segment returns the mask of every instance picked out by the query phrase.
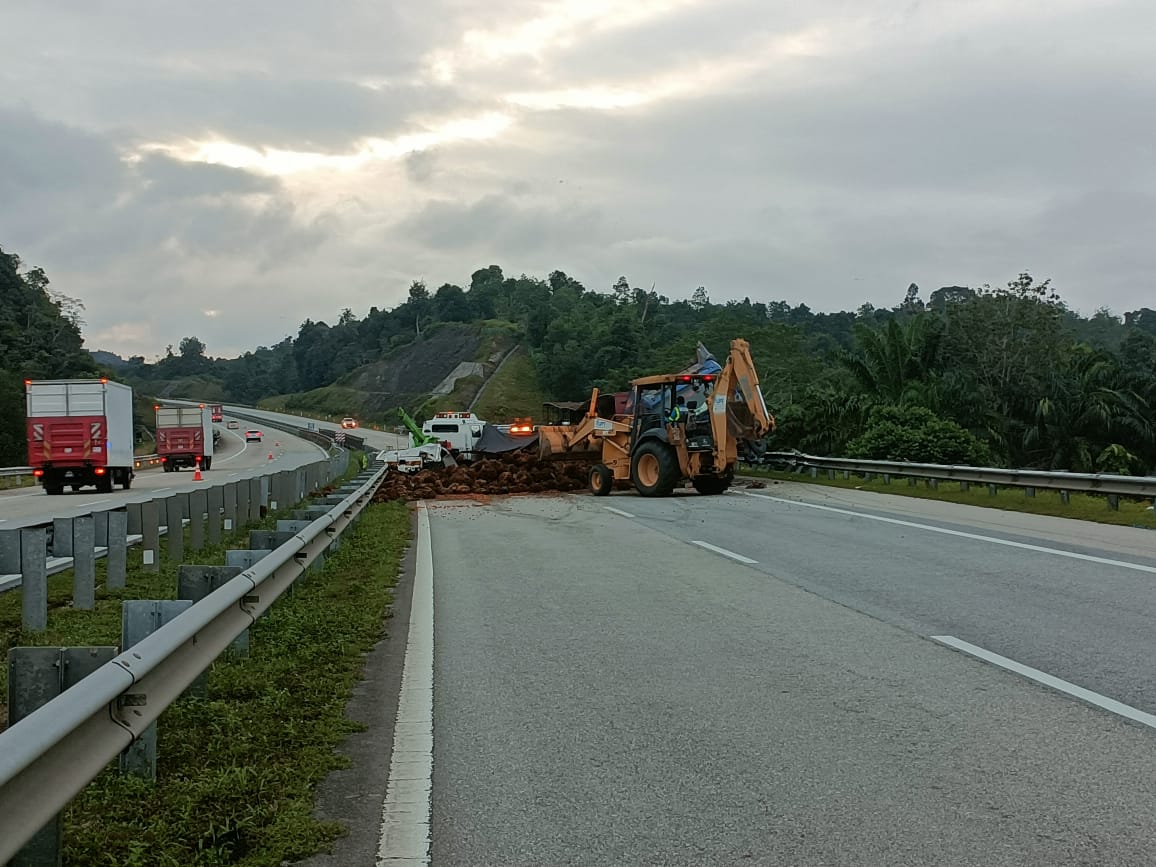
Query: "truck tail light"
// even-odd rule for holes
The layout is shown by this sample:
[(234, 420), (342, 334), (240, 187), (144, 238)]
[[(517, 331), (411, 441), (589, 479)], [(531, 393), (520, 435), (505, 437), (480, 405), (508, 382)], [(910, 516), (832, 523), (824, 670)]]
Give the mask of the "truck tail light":
[(44, 474), (44, 469), (34, 469), (33, 474), (34, 477), (42, 477)]
[(105, 475), (107, 469), (103, 467), (97, 467), (94, 471), (97, 476)]

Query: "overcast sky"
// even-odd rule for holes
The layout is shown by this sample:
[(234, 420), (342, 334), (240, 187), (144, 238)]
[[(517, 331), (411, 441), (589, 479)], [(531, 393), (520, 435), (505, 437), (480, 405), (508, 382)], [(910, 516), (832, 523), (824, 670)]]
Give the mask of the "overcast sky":
[(704, 284), (713, 299), (787, 300), (821, 310), (894, 305), (913, 281), (927, 294), (942, 285), (1003, 284), (1023, 270), (1052, 282), (1077, 309), (1156, 307), (1156, 5), (1149, 0), (521, 0), (394, 2), (286, 0), (5, 0), (0, 16), (0, 246), (47, 271), (56, 289), (84, 300), (89, 347), (154, 356), (189, 333), (202, 337), (211, 355), (233, 355), (294, 333), (305, 317), (335, 321), (341, 308), (391, 307), (404, 299), (412, 279), (467, 285), (472, 270), (497, 263), (509, 274), (565, 271), (592, 288), (606, 290), (619, 275), (678, 299)]

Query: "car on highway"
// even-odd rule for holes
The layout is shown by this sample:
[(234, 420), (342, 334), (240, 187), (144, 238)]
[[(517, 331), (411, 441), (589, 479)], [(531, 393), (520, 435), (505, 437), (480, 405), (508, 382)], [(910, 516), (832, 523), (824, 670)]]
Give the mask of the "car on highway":
[(262, 434), (261, 430), (251, 429), (245, 431), (245, 439), (246, 443), (251, 442), (262, 442)]
[(341, 427), (344, 429), (354, 429), (358, 427), (358, 423), (357, 420), (351, 417), (344, 417), (341, 422)]
[(239, 428), (239, 422), (235, 420), (231, 420), (227, 422), (227, 429), (234, 430)]

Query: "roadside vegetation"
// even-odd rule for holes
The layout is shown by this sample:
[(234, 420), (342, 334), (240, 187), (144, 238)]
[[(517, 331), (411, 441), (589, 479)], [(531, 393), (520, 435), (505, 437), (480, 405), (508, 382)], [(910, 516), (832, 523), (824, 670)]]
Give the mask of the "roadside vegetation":
[[(344, 718), (344, 707), (361, 672), (365, 653), (383, 636), (388, 608), (410, 531), (409, 511), (403, 504), (373, 504), (344, 536), (341, 549), (283, 598), (251, 629), (248, 658), (223, 657), (210, 668), (207, 698), (184, 698), (169, 708), (158, 721), (158, 781), (153, 783), (118, 775), (113, 765), (79, 795), (66, 811), (64, 863), (129, 867), (136, 865), (239, 865), (273, 867), (314, 854), (342, 832), (341, 826), (313, 819), (314, 790), (328, 772), (345, 764), (334, 748), (357, 726)], [(126, 591), (100, 593), (95, 611), (74, 611), (69, 607), (70, 575), (54, 576), (51, 581), (49, 631), (31, 635), (20, 631), (19, 592), (0, 595), (0, 653), (15, 645), (117, 645), (120, 637), (120, 600), (174, 598), (177, 566), (165, 561), (157, 574), (130, 567)], [(196, 555), (196, 562), (222, 562), (224, 546)], [(0, 693), (6, 696), (6, 669)]]

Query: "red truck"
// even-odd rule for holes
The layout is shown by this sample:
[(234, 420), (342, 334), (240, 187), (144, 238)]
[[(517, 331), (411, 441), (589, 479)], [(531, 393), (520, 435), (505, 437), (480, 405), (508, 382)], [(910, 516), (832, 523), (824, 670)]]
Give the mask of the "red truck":
[(211, 411), (211, 421), (214, 423), (219, 423), (223, 421), (223, 405), (219, 404), (210, 405)]
[(203, 405), (196, 406), (155, 406), (156, 418), (156, 451), (165, 472), (176, 472), (182, 467), (194, 467), (199, 464), (202, 470), (210, 470), (214, 451), (214, 437), (210, 410)]
[(134, 476), (133, 390), (128, 386), (103, 379), (25, 381), (28, 455), (35, 476), (49, 495), (60, 495), (67, 484), (75, 491), (91, 484), (104, 493), (111, 492), (115, 483), (128, 490)]

